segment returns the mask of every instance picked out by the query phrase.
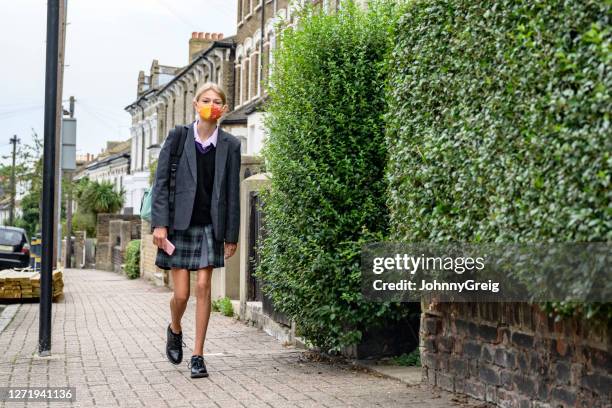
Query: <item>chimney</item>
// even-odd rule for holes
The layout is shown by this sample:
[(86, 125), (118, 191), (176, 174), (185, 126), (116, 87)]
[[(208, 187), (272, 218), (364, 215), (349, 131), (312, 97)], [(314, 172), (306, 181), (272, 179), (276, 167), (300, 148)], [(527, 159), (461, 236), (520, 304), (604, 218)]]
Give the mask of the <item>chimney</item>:
[(197, 55), (203, 51), (211, 46), (213, 42), (219, 40), (223, 39), (223, 33), (197, 32), (192, 32), (191, 40), (190, 38), (189, 43), (189, 62), (192, 62)]
[(137, 98), (140, 97), (145, 90), (145, 76), (144, 71), (139, 71), (138, 79), (137, 92)]
[(159, 78), (160, 70), (159, 63), (157, 59), (154, 59), (151, 66), (150, 71), (150, 82), (151, 88), (155, 88), (159, 87)]

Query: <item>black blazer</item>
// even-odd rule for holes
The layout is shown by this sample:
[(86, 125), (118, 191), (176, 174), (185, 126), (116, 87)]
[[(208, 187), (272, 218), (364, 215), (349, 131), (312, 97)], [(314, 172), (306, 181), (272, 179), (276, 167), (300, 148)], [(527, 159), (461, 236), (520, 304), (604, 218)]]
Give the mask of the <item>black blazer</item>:
[[(172, 225), (175, 230), (186, 230), (189, 226), (195, 198), (197, 185), (196, 150), (194, 139), (193, 123), (189, 125), (183, 152), (178, 164), (176, 180), (175, 205), (174, 220), (169, 219), (168, 185), (169, 179), (169, 164), (171, 145), (170, 136), (167, 137), (160, 152), (152, 194), (151, 223), (151, 229), (160, 226), (168, 227)], [(238, 242), (240, 218), (240, 185), (241, 147), (239, 139), (219, 128), (217, 143), (215, 153), (215, 172), (211, 202), (211, 216), (215, 239), (233, 244)]]

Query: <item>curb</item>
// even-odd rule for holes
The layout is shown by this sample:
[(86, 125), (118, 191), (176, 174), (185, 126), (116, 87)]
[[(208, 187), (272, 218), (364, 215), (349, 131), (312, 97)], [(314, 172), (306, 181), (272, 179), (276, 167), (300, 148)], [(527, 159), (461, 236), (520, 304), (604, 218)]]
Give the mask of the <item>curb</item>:
[(398, 381), (409, 386), (414, 386), (424, 384), (422, 377), (422, 367), (399, 366), (388, 364), (379, 364), (379, 360), (363, 360), (347, 358), (341, 355), (333, 355), (323, 352), (316, 348), (304, 350), (306, 352), (316, 356), (322, 360), (334, 364), (345, 364), (354, 368), (366, 371), (370, 374)]
[(391, 365), (384, 364), (379, 366), (375, 361), (361, 360), (353, 360), (349, 362), (354, 366), (365, 369), (372, 373), (375, 373), (383, 377), (396, 380), (409, 386), (411, 386), (423, 384), (422, 377), (422, 371), (421, 367), (411, 367)]
[(21, 304), (13, 304), (6, 306), (6, 307), (0, 315), (0, 335), (4, 330), (10, 323), (13, 319), (17, 312)]

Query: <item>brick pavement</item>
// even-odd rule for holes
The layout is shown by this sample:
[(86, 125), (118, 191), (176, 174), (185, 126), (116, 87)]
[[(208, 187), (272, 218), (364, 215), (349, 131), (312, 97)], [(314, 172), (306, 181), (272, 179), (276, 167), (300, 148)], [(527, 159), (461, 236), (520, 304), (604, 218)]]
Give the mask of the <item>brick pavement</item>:
[[(354, 369), (306, 359), (302, 350), (284, 346), (262, 331), (237, 320), (212, 312), (204, 352), (210, 378), (191, 379), (186, 365), (193, 346), (195, 298), (191, 297), (183, 320), (184, 340), (187, 345), (183, 362), (180, 366), (170, 365), (165, 356), (165, 335), (169, 317), (169, 301), (171, 293), (168, 289), (155, 287), (142, 280), (130, 280), (112, 272), (73, 269), (65, 271), (65, 298), (53, 306), (52, 357), (42, 358), (37, 356), (38, 330), (38, 304), (22, 304), (13, 320), (0, 335), (0, 385), (17, 387), (32, 386), (74, 386), (77, 390), (75, 406), (124, 407), (349, 407), (412, 407), (437, 408), (474, 406), (456, 400), (451, 394), (432, 390), (426, 386), (411, 386)], [(2, 406), (46, 406), (44, 403), (8, 403)], [(48, 405), (52, 407), (71, 406), (56, 402)]]

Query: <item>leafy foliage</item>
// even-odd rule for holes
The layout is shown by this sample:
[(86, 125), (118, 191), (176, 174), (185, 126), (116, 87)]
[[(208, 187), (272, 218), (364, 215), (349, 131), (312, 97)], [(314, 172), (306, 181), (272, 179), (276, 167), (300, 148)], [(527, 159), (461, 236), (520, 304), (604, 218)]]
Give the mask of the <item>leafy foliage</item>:
[(83, 212), (88, 212), (96, 215), (100, 213), (116, 213), (122, 208), (124, 200), (125, 192), (122, 187), (120, 192), (115, 191), (115, 187), (112, 183), (104, 181), (100, 182), (95, 181), (91, 181), (87, 178), (82, 178), (79, 182), (76, 188), (76, 197), (79, 210)]
[[(42, 190), (42, 164), (43, 141), (32, 128), (32, 139), (30, 144), (18, 144), (16, 150), (15, 177), (17, 183), (23, 183), (28, 186), (28, 192), (39, 194)], [(10, 186), (12, 167), (12, 163), (0, 166), (0, 186), (6, 195), (10, 194), (11, 189)], [(10, 160), (12, 155), (5, 155), (1, 158)]]
[(29, 193), (22, 198), (21, 203), (21, 209), (22, 213), (21, 217), (15, 219), (15, 226), (23, 228), (27, 231), (28, 237), (33, 237), (36, 232), (39, 228), (39, 219), (40, 215), (39, 206), (40, 202), (39, 195), (34, 193)]
[(296, 322), (301, 334), (320, 347), (334, 351), (359, 341), (364, 329), (388, 320), (400, 319), (407, 311), (399, 304), (365, 302), (361, 293), (360, 250), (364, 242), (382, 240), (388, 229), (388, 214), (385, 208), (384, 166), (387, 158), (382, 117), (385, 110), (383, 62), (388, 48), (388, 29), (393, 26), (394, 2), (371, 2), (368, 11), (361, 10), (351, 2), (346, 2), (336, 15), (324, 15), (308, 7), (303, 10), (297, 28), (283, 31), (275, 56), (269, 91), (270, 98), (266, 123), (269, 133), (264, 152), (267, 170), (272, 173), (271, 190), (263, 193), (267, 234), (260, 249), (261, 259), (256, 274), (264, 283), (263, 289), (279, 309)]
[[(14, 225), (25, 229), (30, 237), (38, 230), (40, 217), (39, 206), (42, 188), (42, 140), (33, 129), (32, 140), (30, 144), (18, 144), (16, 149), (15, 164), (15, 172), (16, 192), (25, 187), (27, 192), (21, 199), (20, 205), (22, 214), (21, 217), (15, 217)], [(0, 165), (0, 188), (3, 193), (3, 197), (9, 197), (11, 194), (11, 180), (12, 168), (11, 155), (3, 155), (2, 159), (8, 159), (10, 163)]]
[(92, 238), (96, 236), (96, 217), (94, 214), (85, 212), (78, 211), (73, 215), (72, 222), (72, 227), (73, 231), (86, 231), (86, 237)]
[(211, 302), (211, 306), (213, 311), (221, 312), (225, 316), (232, 317), (234, 314), (233, 306), (229, 297), (228, 296), (215, 300)]
[(127, 245), (125, 255), (125, 270), (127, 277), (131, 279), (135, 279), (140, 277), (140, 240), (131, 240)]
[(149, 177), (148, 182), (149, 180), (149, 185), (153, 185), (155, 180), (155, 176), (157, 169), (158, 161), (157, 159), (153, 161), (152, 161), (149, 166)]
[(409, 353), (404, 353), (391, 359), (391, 362), (396, 365), (403, 366), (408, 366), (421, 367), (420, 352), (419, 348), (417, 348)]
[[(610, 69), (611, 5), (609, 1), (521, 1), (415, 0), (405, 7), (395, 38), (395, 47), (389, 61), (387, 132), (390, 221), (394, 239), (412, 242), (553, 242), (610, 241), (612, 237), (612, 215), (610, 182), (612, 175), (612, 139), (610, 129), (612, 74)], [(549, 310), (569, 315), (579, 312), (588, 316), (611, 316), (612, 305), (585, 305), (564, 302), (548, 305)]]

